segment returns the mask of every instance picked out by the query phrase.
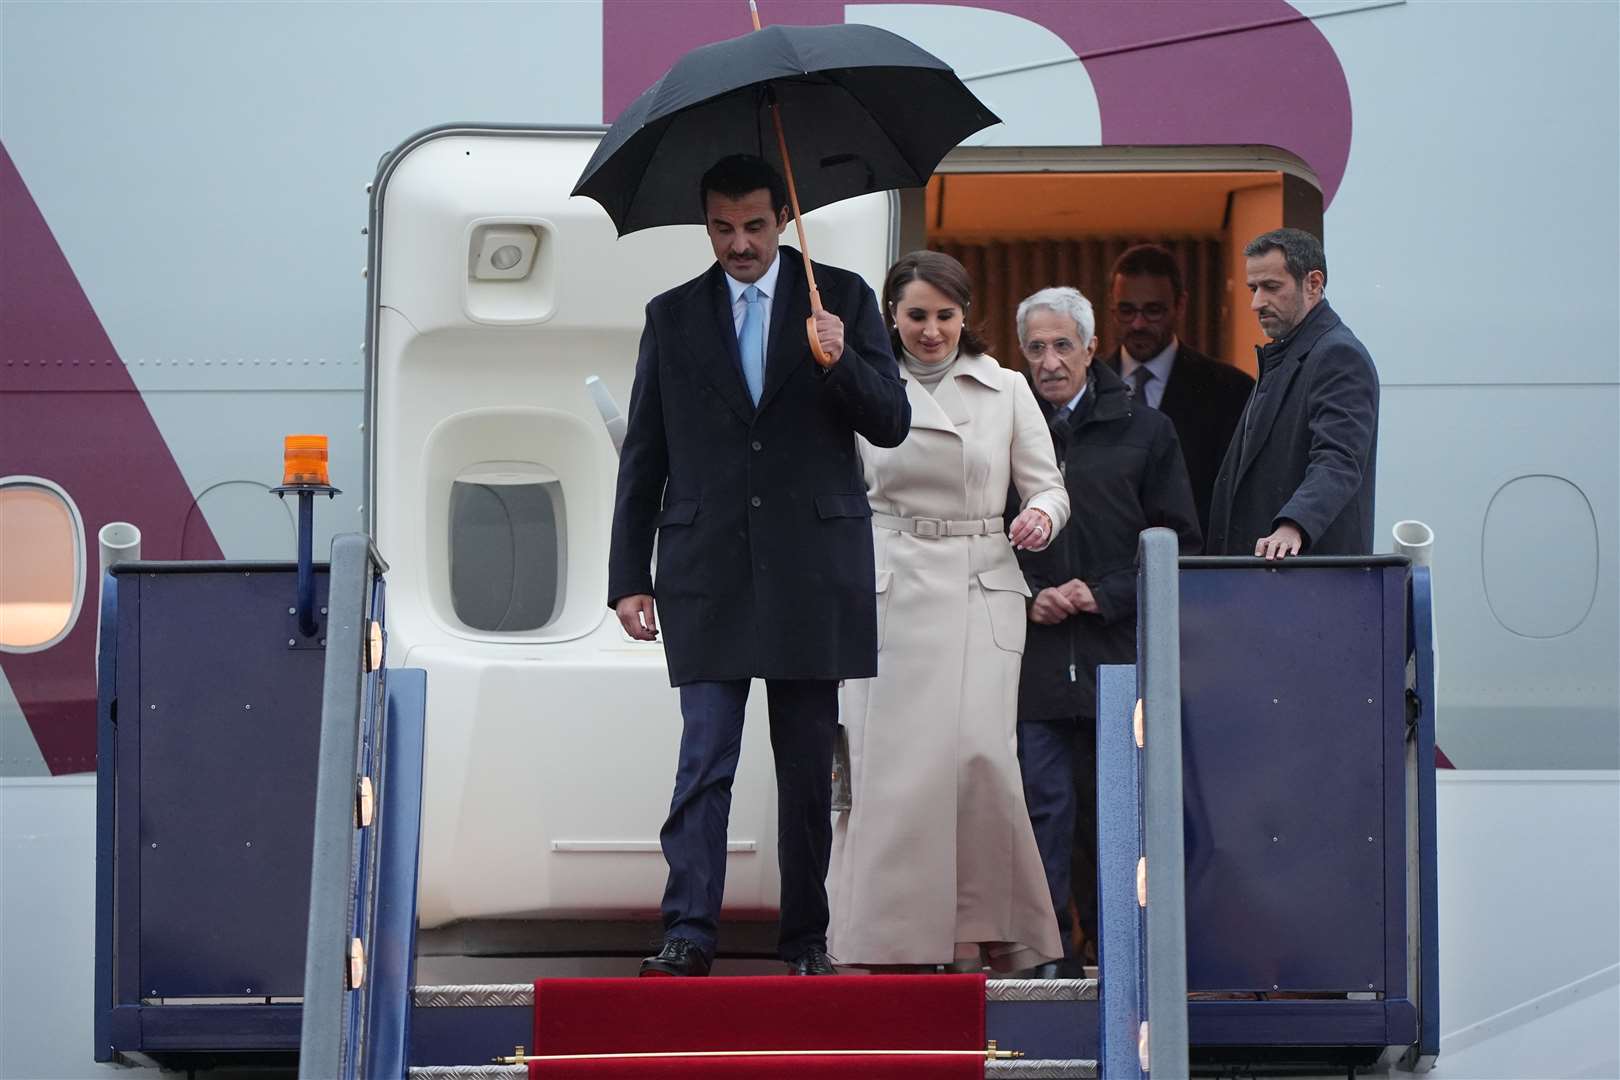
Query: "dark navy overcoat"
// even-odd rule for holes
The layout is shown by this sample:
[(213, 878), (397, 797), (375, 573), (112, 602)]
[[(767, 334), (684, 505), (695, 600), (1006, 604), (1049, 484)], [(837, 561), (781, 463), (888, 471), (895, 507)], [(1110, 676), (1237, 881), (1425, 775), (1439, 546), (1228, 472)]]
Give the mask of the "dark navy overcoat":
[(1360, 555), (1372, 552), (1379, 390), (1377, 371), (1366, 349), (1324, 299), (1308, 314), (1291, 336), (1260, 349), (1261, 374), (1214, 484), (1205, 554), (1253, 556), (1256, 540), (1271, 533), (1283, 519), (1294, 521), (1304, 532), (1304, 555)]
[(725, 276), (717, 262), (704, 274), (653, 299), (648, 305), (620, 461), (610, 550), (608, 603), (642, 592), (654, 595), (672, 685), (753, 677), (785, 679), (865, 678), (876, 675), (876, 607), (871, 514), (856, 446), (856, 433), (881, 446), (897, 446), (909, 431), (910, 409), (875, 296), (859, 275), (820, 263), (814, 267), (824, 306), (846, 324), (841, 361), (824, 371), (812, 359), (804, 326), (810, 307), (799, 253), (783, 245), (769, 332), (763, 393), (756, 409), (745, 386)]

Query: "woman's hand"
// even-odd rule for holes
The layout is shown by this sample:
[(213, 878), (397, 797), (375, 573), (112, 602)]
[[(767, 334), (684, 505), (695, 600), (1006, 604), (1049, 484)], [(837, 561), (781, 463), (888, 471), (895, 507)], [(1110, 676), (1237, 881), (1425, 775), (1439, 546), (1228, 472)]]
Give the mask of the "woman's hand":
[(1044, 511), (1032, 507), (1022, 511), (1014, 521), (1008, 533), (1009, 539), (1014, 547), (1021, 550), (1042, 550), (1048, 545), (1053, 537), (1052, 521)]

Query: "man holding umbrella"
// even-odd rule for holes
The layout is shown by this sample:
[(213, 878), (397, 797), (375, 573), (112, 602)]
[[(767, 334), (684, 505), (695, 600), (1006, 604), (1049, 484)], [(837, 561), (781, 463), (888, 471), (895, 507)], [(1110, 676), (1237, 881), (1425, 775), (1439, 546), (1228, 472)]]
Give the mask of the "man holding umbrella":
[[(854, 436), (881, 447), (897, 447), (910, 431), (910, 407), (873, 292), (856, 274), (810, 261), (801, 213), (868, 192), (923, 186), (948, 149), (997, 120), (940, 59), (881, 28), (860, 25), (761, 27), (756, 10), (753, 34), (692, 49), (628, 106), (605, 135), (573, 190), (602, 204), (621, 235), (654, 226), (702, 221), (717, 259), (707, 273), (654, 299), (648, 306), (622, 451), (609, 566), (609, 601), (630, 636), (652, 641), (662, 618), (671, 683), (680, 689), (683, 729), (674, 798), (660, 838), (670, 871), (663, 903), (664, 945), (642, 965), (642, 975), (704, 975), (713, 959), (724, 882), (727, 816), (750, 680), (765, 679), (779, 799), (779, 856), (782, 879), (780, 954), (797, 974), (834, 974), (826, 953), (831, 769), (839, 680), (876, 676), (877, 622), (871, 515)], [(778, 248), (790, 205), (801, 251)], [(655, 533), (659, 550), (656, 586), (649, 570)], [(762, 155), (774, 145), (785, 179)], [(794, 174), (789, 145), (809, 168)]]
[[(831, 842), (830, 781), (839, 680), (876, 675), (876, 617), (872, 535), (855, 434), (887, 448), (900, 444), (909, 430), (910, 410), (874, 295), (856, 274), (819, 263), (814, 270), (825, 308), (812, 315), (817, 354), (805, 332), (812, 310), (799, 253), (778, 247), (789, 201), (782, 176), (758, 156), (738, 154), (715, 163), (690, 197), (699, 200), (716, 261), (708, 272), (653, 299), (647, 308), (618, 477), (609, 569), (609, 600), (627, 634), (652, 641), (663, 631), (670, 679), (680, 692), (683, 728), (673, 801), (660, 837), (670, 872), (663, 901), (664, 946), (641, 965), (641, 975), (706, 975), (714, 956), (725, 872), (727, 816), (751, 679), (765, 679), (779, 799), (780, 953), (794, 974), (834, 974), (825, 949), (828, 912), (825, 884)], [(650, 571), (655, 534), (659, 548), (656, 584)]]

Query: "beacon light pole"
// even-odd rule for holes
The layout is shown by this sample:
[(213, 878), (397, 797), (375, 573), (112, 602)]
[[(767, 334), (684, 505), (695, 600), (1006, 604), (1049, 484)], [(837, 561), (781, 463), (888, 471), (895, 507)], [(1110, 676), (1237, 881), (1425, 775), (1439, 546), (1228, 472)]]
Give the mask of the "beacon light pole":
[(328, 438), (324, 435), (287, 435), (284, 440), (284, 473), (282, 485), (270, 490), (280, 499), (290, 492), (298, 495), (297, 613), (299, 630), (305, 638), (313, 637), (318, 629), (314, 608), (313, 543), (313, 499), (318, 494), (325, 494), (330, 499), (342, 492), (329, 484), (328, 459)]

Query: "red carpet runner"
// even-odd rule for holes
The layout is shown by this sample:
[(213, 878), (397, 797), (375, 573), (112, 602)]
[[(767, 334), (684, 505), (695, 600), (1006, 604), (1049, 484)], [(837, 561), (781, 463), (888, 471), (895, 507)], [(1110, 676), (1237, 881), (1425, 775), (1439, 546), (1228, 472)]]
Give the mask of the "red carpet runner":
[(534, 1055), (727, 1050), (970, 1050), (978, 1056), (938, 1057), (787, 1057), (530, 1063), (530, 1080), (633, 1080), (834, 1080), (983, 1080), (985, 1063), (984, 978), (971, 976), (750, 977), (681, 979), (544, 979), (535, 983)]

